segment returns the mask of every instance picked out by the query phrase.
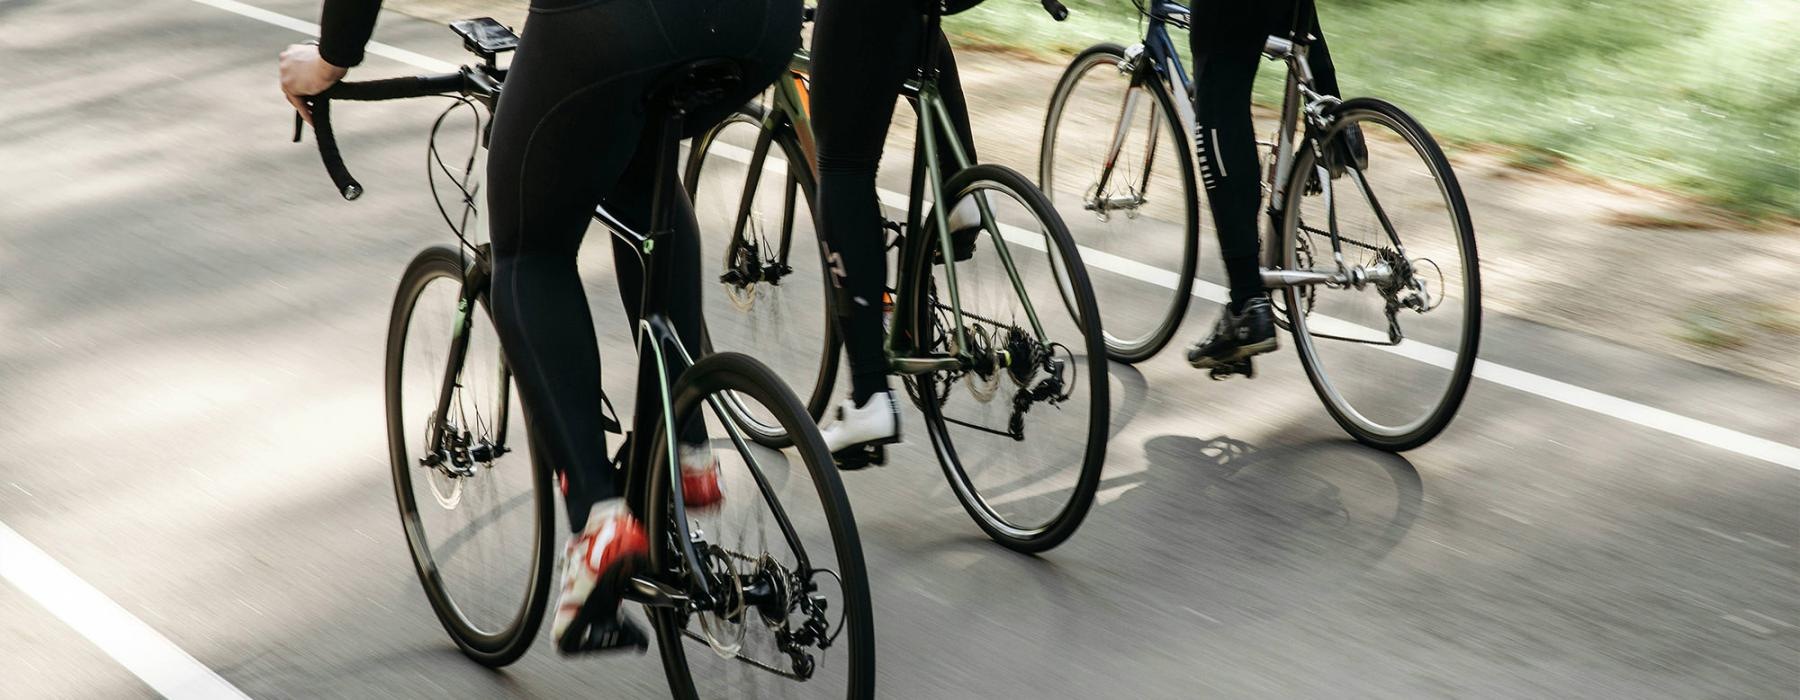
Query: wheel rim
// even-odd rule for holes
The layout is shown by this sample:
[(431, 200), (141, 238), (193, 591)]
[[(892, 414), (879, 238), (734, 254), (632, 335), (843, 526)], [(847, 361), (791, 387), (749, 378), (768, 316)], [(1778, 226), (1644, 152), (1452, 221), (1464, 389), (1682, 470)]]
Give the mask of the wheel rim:
[[(1338, 336), (1388, 342), (1387, 295), (1374, 283), (1362, 289), (1289, 290), (1284, 296), (1283, 312), (1292, 325), (1302, 360), (1327, 406), (1355, 432), (1379, 441), (1401, 443), (1438, 428), (1467, 381), (1465, 356), (1472, 352), (1479, 315), (1478, 276), (1469, 246), (1467, 214), (1456, 206), (1453, 176), (1433, 159), (1424, 134), (1411, 125), (1377, 111), (1351, 109), (1342, 113), (1332, 135), (1353, 122), (1363, 129), (1370, 153), (1364, 179), (1405, 245), (1404, 257), (1388, 239), (1364, 190), (1349, 173), (1331, 182), (1346, 265), (1370, 267), (1407, 261), (1418, 272), (1412, 277), (1436, 296), (1427, 314), (1401, 308), (1395, 316), (1405, 339), (1397, 346), (1359, 344), (1324, 336)], [(1284, 216), (1283, 261), (1288, 268), (1335, 269), (1327, 230), (1330, 210), (1322, 193), (1306, 196)], [(1305, 154), (1296, 164), (1316, 171), (1313, 154)]]

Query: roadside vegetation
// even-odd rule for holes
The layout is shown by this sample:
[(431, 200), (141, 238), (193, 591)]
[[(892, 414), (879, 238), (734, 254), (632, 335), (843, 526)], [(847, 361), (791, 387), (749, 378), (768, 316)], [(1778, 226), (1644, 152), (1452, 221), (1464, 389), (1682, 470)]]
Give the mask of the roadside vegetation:
[[(1800, 62), (1800, 1), (1785, 0), (1317, 0), (1347, 93), (1380, 95), (1403, 105), (1442, 138), (1459, 145), (1494, 144), (1506, 147), (1516, 165), (1532, 168), (1570, 166), (1604, 177), (1668, 188), (1692, 196), (1749, 223), (1800, 219)], [(1068, 23), (1054, 23), (1030, 0), (993, 0), (950, 19), (946, 25), (966, 43), (1023, 51), (1053, 60), (1100, 41), (1132, 44), (1140, 30), (1132, 0), (1063, 0), (1073, 11)], [(1278, 70), (1264, 70), (1258, 88), (1260, 99), (1271, 104), (1279, 99)]]

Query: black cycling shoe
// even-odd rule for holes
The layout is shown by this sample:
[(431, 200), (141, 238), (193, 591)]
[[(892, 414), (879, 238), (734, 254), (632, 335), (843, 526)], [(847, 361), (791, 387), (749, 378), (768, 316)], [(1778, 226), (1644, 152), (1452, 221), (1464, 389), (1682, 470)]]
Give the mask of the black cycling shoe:
[(1235, 373), (1248, 373), (1237, 368), (1248, 370), (1248, 358), (1273, 351), (1278, 347), (1271, 303), (1265, 295), (1246, 302), (1241, 312), (1233, 313), (1228, 306), (1217, 322), (1211, 335), (1188, 348), (1187, 361), (1194, 367), (1204, 369), (1231, 367)]
[(1339, 132), (1336, 137), (1323, 150), (1323, 163), (1332, 179), (1340, 178), (1348, 168), (1354, 168), (1360, 172), (1366, 169), (1368, 164), (1368, 149), (1363, 133), (1358, 125), (1352, 124)]

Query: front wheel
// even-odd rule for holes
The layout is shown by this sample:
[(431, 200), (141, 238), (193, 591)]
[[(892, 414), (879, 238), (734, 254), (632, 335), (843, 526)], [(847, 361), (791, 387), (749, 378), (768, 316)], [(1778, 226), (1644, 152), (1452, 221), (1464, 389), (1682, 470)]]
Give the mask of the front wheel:
[[(875, 681), (875, 652), (871, 602), (857, 528), (836, 467), (808, 413), (771, 368), (745, 355), (725, 351), (704, 357), (683, 373), (671, 393), (671, 413), (677, 426), (703, 421), (709, 446), (719, 463), (723, 503), (711, 512), (677, 511), (671, 476), (678, 468), (670, 460), (663, 428), (653, 438), (649, 468), (653, 470), (645, 521), (652, 546), (651, 568), (657, 577), (694, 595), (703, 579), (711, 605), (649, 608), (670, 688), (676, 698), (766, 697), (873, 698)], [(758, 445), (741, 432), (725, 401), (742, 401), (790, 435), (791, 449), (777, 450)]]
[[(945, 193), (956, 202), (973, 197), (984, 204), (983, 229), (973, 258), (949, 268), (932, 264), (932, 255), (919, 254), (905, 290), (912, 312), (911, 337), (921, 339), (922, 350), (937, 355), (962, 355), (972, 361), (961, 369), (916, 375), (910, 381), (940, 462), (960, 503), (986, 534), (1007, 547), (1028, 553), (1051, 549), (1073, 534), (1092, 505), (1104, 460), (1110, 417), (1108, 366), (1100, 316), (1085, 268), (1069, 233), (1042, 193), (1018, 172), (995, 165), (976, 165), (955, 174), (945, 185)], [(926, 231), (929, 241), (917, 245), (937, 246), (936, 231)]]
[(433, 246), (418, 255), (406, 269), (394, 301), (387, 341), (385, 392), (391, 467), (400, 516), (418, 576), (436, 616), (459, 648), (476, 662), (496, 667), (514, 662), (530, 648), (544, 613), (550, 577), (554, 500), (548, 466), (533, 463), (519, 406), (489, 313), (486, 289), (467, 287), (468, 258), (454, 249)]
[[(1380, 100), (1361, 98), (1344, 102), (1332, 112), (1332, 126), (1309, 139), (1288, 182), (1272, 267), (1346, 275), (1338, 284), (1290, 288), (1283, 294), (1281, 315), (1291, 331), (1308, 377), (1334, 419), (1358, 441), (1397, 452), (1423, 445), (1440, 433), (1454, 417), (1470, 383), (1480, 340), (1481, 313), (1478, 253), (1467, 205), (1447, 158), (1426, 130), (1398, 107)], [(1360, 132), (1365, 148), (1344, 148), (1353, 127)], [(1343, 270), (1334, 261), (1334, 250), (1343, 253)]]
[(1191, 297), (1201, 230), (1200, 192), (1178, 108), (1161, 74), (1151, 67), (1128, 63), (1123, 47), (1103, 43), (1085, 50), (1072, 61), (1057, 85), (1047, 112), (1040, 152), (1039, 187), (1055, 206), (1091, 265), (1090, 278), (1105, 325), (1105, 347), (1113, 360), (1135, 363), (1152, 358), (1170, 341), (1183, 319)]

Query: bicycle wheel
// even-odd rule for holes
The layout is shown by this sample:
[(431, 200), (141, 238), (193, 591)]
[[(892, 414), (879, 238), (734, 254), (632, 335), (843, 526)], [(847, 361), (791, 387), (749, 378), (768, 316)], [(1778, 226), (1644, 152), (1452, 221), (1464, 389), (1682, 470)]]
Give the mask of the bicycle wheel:
[[(489, 315), (485, 288), (475, 296), (477, 309), (462, 307), (466, 257), (447, 247), (432, 247), (419, 254), (407, 268), (395, 298), (387, 341), (385, 392), (391, 468), (399, 511), (417, 573), (437, 618), (463, 653), (484, 665), (499, 667), (515, 661), (530, 647), (543, 616), (550, 579), (554, 499), (548, 468), (533, 464), (523, 421), (510, 419), (521, 414)], [(455, 377), (446, 413), (444, 437), (435, 444), (426, 444), (449, 364)], [(459, 335), (467, 345), (457, 351)]]
[(1018, 172), (994, 165), (977, 165), (951, 176), (944, 189), (957, 201), (978, 196), (986, 199), (993, 218), (970, 261), (955, 263), (956, 295), (952, 296), (947, 274), (922, 254), (902, 294), (911, 295), (912, 337), (923, 339), (929, 353), (951, 354), (959, 309), (977, 367), (911, 377), (935, 451), (960, 502), (986, 534), (1011, 549), (1028, 552), (1048, 550), (1071, 536), (1091, 506), (1104, 459), (1110, 411), (1106, 353), (1093, 293), (1073, 241), (1045, 197)]
[[(672, 391), (671, 414), (678, 425), (704, 419), (713, 452), (720, 462), (724, 503), (713, 512), (677, 511), (669, 477), (674, 470), (662, 428), (651, 443), (651, 476), (646, 519), (652, 548), (651, 568), (663, 581), (692, 592), (695, 578), (706, 580), (714, 604), (705, 608), (648, 607), (673, 695), (680, 698), (777, 697), (870, 698), (874, 695), (875, 665), (872, 613), (862, 552), (849, 501), (812, 418), (771, 369), (746, 355), (727, 352), (706, 356), (686, 371)], [(734, 436), (735, 420), (724, 415), (724, 397), (753, 402), (794, 438), (794, 448), (779, 452)]]
[[(763, 128), (763, 107), (748, 105), (693, 142), (684, 182), (693, 199), (702, 236), (703, 260), (718, 261), (713, 278), (720, 293), (706, 296), (704, 312), (708, 351), (739, 351), (765, 360), (805, 401), (809, 414), (818, 419), (827, 407), (838, 367), (837, 339), (829, 308), (831, 283), (822, 259), (813, 216), (814, 180), (808, 161), (790, 127)], [(726, 396), (727, 409), (751, 437), (765, 446), (780, 447), (787, 444), (785, 434), (770, 414), (755, 412), (747, 402)]]
[(1361, 98), (1345, 102), (1333, 111), (1334, 124), (1317, 138), (1329, 151), (1350, 125), (1360, 127), (1368, 150), (1364, 165), (1353, 163), (1334, 179), (1311, 147), (1303, 148), (1288, 184), (1289, 200), (1283, 211), (1274, 267), (1334, 273), (1332, 231), (1336, 233), (1346, 267), (1367, 272), (1366, 279), (1334, 287), (1303, 287), (1286, 290), (1282, 311), (1309, 378), (1333, 418), (1359, 442), (1394, 451), (1414, 448), (1434, 438), (1453, 418), (1470, 383), (1479, 343), (1481, 314), (1478, 255), (1467, 206), (1448, 160), (1426, 130), (1399, 108), (1379, 100)]
[(1039, 185), (1056, 207), (1090, 267), (1089, 275), (1105, 326), (1105, 345), (1111, 359), (1133, 363), (1151, 358), (1169, 342), (1186, 314), (1195, 272), (1200, 230), (1200, 199), (1187, 137), (1165, 82), (1155, 70), (1130, 70), (1121, 46), (1101, 43), (1080, 53), (1066, 70), (1054, 91), (1046, 119), (1040, 153)]

